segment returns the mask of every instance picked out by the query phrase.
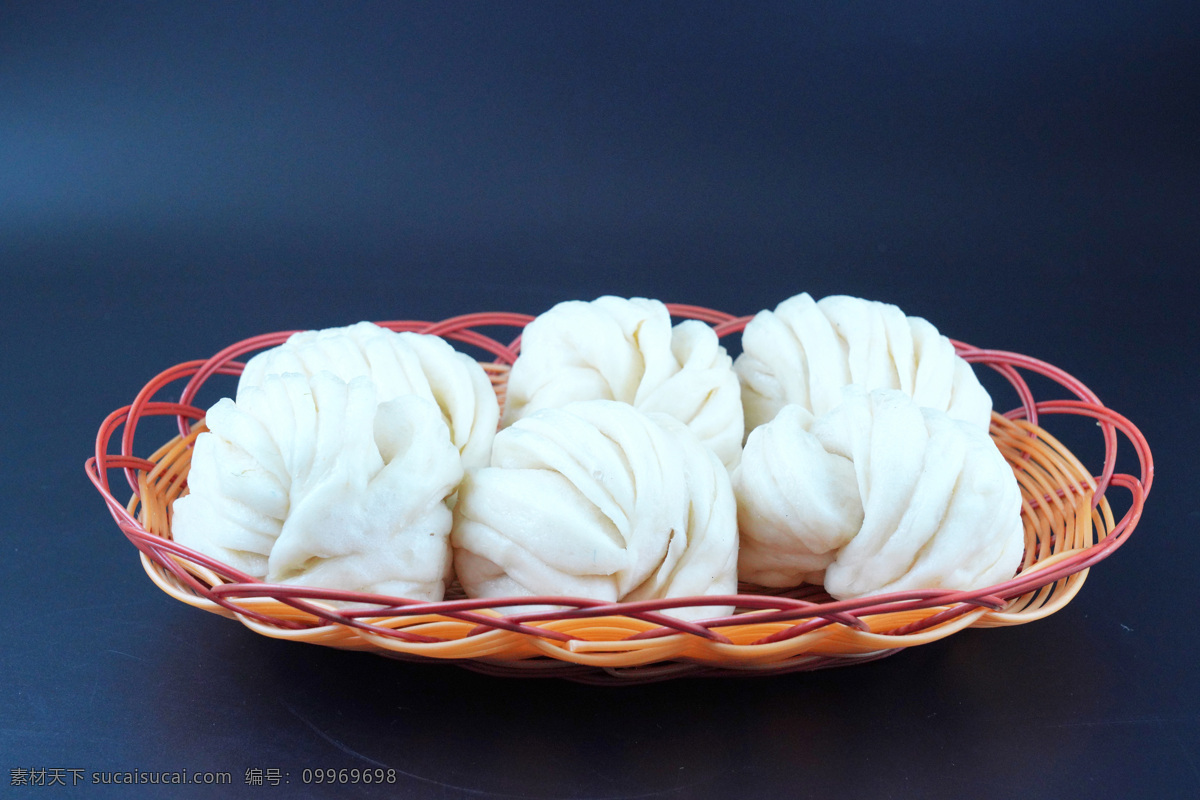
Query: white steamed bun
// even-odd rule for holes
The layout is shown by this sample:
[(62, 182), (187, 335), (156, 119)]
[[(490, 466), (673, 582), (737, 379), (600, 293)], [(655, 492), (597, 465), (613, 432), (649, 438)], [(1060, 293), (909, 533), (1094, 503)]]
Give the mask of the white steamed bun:
[(658, 300), (604, 296), (590, 302), (576, 301), (561, 302), (532, 321), (523, 331), (520, 354), (509, 375), (503, 425), (507, 426), (540, 409), (560, 407), (573, 401), (599, 399), (623, 401), (647, 412), (665, 412), (687, 425), (729, 468), (737, 462), (744, 433), (740, 388), (731, 360), (710, 326), (696, 320), (685, 320), (672, 328), (669, 310)]
[(447, 501), (462, 478), (462, 464), (439, 409), (431, 400), (409, 394), (380, 403), (374, 383), (361, 376), (346, 382), (324, 370), (310, 377), (296, 373), (263, 376), (260, 385), (243, 387), (236, 402), (222, 398), (206, 415), (208, 431), (197, 437), (188, 478), (189, 492), (173, 503), (173, 539), (268, 582), (357, 591), (434, 601), (442, 599), (451, 564), (449, 537), (452, 515)]
[[(666, 414), (641, 412), (626, 403), (596, 399), (538, 411), (497, 434), (490, 467), (470, 471), (460, 487), (452, 537), (457, 575), (468, 595), (480, 597), (573, 596), (608, 601), (631, 601), (681, 596), (723, 595), (736, 592), (737, 529), (735, 505), (727, 469), (685, 426)], [(667, 611), (680, 618), (710, 617), (730, 612), (730, 607), (706, 607)]]
[(846, 599), (895, 591), (932, 588), (963, 590), (981, 589), (1012, 577), (1021, 563), (1024, 543), (1020, 491), (1014, 473), (986, 432), (979, 426), (950, 418), (945, 412), (921, 407), (901, 390), (867, 390), (852, 385), (842, 391), (843, 402), (817, 419), (800, 405), (786, 405), (774, 419), (751, 432), (740, 464), (733, 474), (741, 536), (739, 572), (742, 579), (776, 588), (821, 580), (832, 597)]
[(797, 403), (819, 418), (840, 402), (842, 387), (855, 383), (869, 390), (880, 388), (897, 389), (914, 398), (918, 405), (939, 410), (987, 431), (993, 403), (968, 363), (956, 354), (952, 343), (927, 321), (918, 317), (907, 317), (894, 305), (846, 296), (830, 296), (816, 302), (805, 292), (782, 302), (773, 310), (760, 311), (745, 327), (742, 340), (743, 352), (734, 365), (740, 379), (747, 432), (771, 420), (785, 405)]
[(369, 377), (376, 386), (379, 403), (406, 395), (420, 396), (435, 403), (449, 427), (452, 441), (458, 449), (466, 467), (486, 465), (499, 417), (499, 405), (486, 373), (478, 363), (437, 336), (405, 332), (398, 333), (369, 322), (361, 322), (351, 326), (301, 332), (293, 335), (283, 344), (257, 354), (248, 361), (238, 384), (238, 400), (249, 387), (261, 386), (266, 376), (293, 372), (311, 376), (326, 370), (346, 382), (360, 376)]

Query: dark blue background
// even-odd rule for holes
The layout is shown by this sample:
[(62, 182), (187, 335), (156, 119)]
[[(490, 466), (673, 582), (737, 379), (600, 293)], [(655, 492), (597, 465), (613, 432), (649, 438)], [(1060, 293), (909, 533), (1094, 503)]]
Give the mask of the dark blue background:
[[(7, 2), (0, 11), (0, 329), (2, 339), (3, 643), (0, 652), (0, 768), (231, 770), (239, 786), (246, 768), (395, 767), (406, 797), (1195, 797), (1200, 791), (1200, 676), (1195, 636), (1197, 450), (1200, 214), (1200, 13), (1194, 3), (665, 3), (91, 4)], [(1019, 628), (967, 632), (874, 664), (816, 674), (601, 690), (554, 682), (516, 681), (272, 641), (169, 600), (151, 585), (81, 471), (99, 423), (161, 369), (261, 332), (387, 319), (437, 319), (483, 309), (538, 313), (561, 299), (642, 295), (750, 314), (800, 291), (889, 300), (960, 340), (1035, 355), (1073, 372), (1148, 434), (1160, 472), (1143, 521), (1127, 546), (1094, 570), (1079, 597), (1060, 614)], [(157, 796), (146, 786), (119, 796)]]

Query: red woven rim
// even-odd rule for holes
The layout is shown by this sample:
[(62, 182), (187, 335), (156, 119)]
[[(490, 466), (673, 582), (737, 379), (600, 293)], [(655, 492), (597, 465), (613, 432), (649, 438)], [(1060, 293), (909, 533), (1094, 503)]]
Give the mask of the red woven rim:
[[(754, 615), (754, 622), (796, 622), (792, 626), (759, 641), (763, 643), (786, 640), (834, 623), (869, 630), (863, 616), (945, 606), (944, 610), (894, 633), (909, 633), (943, 623), (977, 608), (1000, 609), (1009, 601), (1093, 566), (1123, 545), (1139, 521), (1153, 478), (1153, 460), (1147, 441), (1132, 422), (1106, 406), (1083, 383), (1057, 367), (1028, 356), (952, 342), (966, 361), (991, 367), (1011, 383), (1021, 404), (1003, 415), (1037, 424), (1042, 415), (1074, 415), (1096, 420), (1104, 438), (1105, 457), (1093, 501), (1094, 508), (1113, 486), (1129, 492), (1130, 506), (1105, 538), (1047, 568), (983, 589), (966, 592), (939, 590), (909, 591), (836, 602), (813, 600), (820, 590), (809, 587), (781, 595), (743, 594), (610, 603), (571, 597), (460, 599), (434, 603), (360, 593), (264, 583), (223, 563), (146, 530), (114, 494), (107, 475), (111, 469), (123, 470), (135, 497), (139, 493), (137, 472), (153, 470), (155, 462), (134, 455), (134, 439), (140, 419), (155, 416), (174, 416), (184, 437), (205, 412), (191, 404), (199, 390), (213, 374), (239, 376), (244, 366), (239, 357), (284, 342), (294, 330), (256, 336), (231, 345), (208, 359), (184, 362), (159, 373), (136, 396), (132, 403), (109, 414), (97, 433), (94, 456), (85, 461), (85, 471), (125, 536), (143, 553), (195, 593), (240, 616), (279, 627), (301, 629), (327, 624), (343, 625), (373, 634), (413, 642), (437, 642), (436, 638), (372, 624), (369, 618), (435, 614), (476, 624), (471, 635), (497, 629), (563, 641), (577, 637), (524, 623), (618, 615), (644, 620), (657, 626), (631, 638), (655, 638), (682, 632), (718, 642), (731, 641), (715, 629), (745, 620), (734, 615), (688, 623), (660, 612), (677, 607), (725, 605), (768, 612)], [(463, 315), (435, 323), (404, 320), (377, 323), (392, 330), (435, 334), (477, 347), (494, 356), (497, 364), (513, 364), (519, 349), (519, 335), (507, 345), (476, 329), (500, 327), (523, 328), (533, 316), (496, 312)], [(707, 321), (721, 337), (740, 333), (750, 319), (696, 306), (667, 304), (674, 317)], [(268, 597), (313, 616), (319, 622), (309, 623), (276, 619), (233, 603), (237, 598)], [(728, 674), (721, 669), (674, 663), (638, 669), (642, 681), (670, 678), (686, 670), (690, 674)], [(1036, 400), (1021, 371), (1042, 375), (1069, 391), (1076, 399)], [(815, 656), (774, 670), (809, 669), (882, 657), (896, 651), (886, 650), (852, 658)], [(1131, 442), (1139, 463), (1138, 476), (1116, 472), (1119, 431)], [(532, 604), (562, 606), (562, 611), (494, 617), (477, 611)], [(210, 569), (228, 582), (211, 588), (181, 566), (174, 555)], [(550, 662), (537, 669), (521, 669), (527, 675), (576, 675), (580, 665)], [(336, 610), (310, 601), (347, 600), (373, 606), (362, 610)], [(465, 665), (480, 671), (513, 675), (511, 668), (476, 662)], [(177, 400), (155, 399), (171, 385), (186, 380)], [(117, 454), (109, 451), (118, 430), (123, 428)]]

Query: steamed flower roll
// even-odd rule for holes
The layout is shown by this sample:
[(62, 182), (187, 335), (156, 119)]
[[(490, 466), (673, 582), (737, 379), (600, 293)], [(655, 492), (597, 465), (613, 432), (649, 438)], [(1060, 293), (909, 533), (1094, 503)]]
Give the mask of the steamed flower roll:
[[(490, 466), (468, 472), (460, 489), (452, 537), (457, 575), (468, 595), (478, 597), (571, 596), (610, 601), (730, 594), (736, 591), (737, 536), (735, 504), (728, 471), (686, 426), (664, 413), (644, 413), (627, 404), (609, 400), (575, 402), (527, 415), (497, 435)], [(710, 617), (729, 612), (729, 607), (684, 608), (667, 612), (683, 618)]]

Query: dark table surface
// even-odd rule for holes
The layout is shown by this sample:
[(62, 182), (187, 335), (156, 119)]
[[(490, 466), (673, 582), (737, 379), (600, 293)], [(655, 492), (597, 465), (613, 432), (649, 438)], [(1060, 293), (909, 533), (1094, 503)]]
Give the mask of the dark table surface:
[[(96, 786), (103, 772), (228, 771), (237, 797), (302, 796), (304, 768), (389, 768), (396, 785), (340, 788), (336, 796), (595, 798), (857, 797), (1190, 798), (1200, 796), (1200, 653), (1196, 641), (1197, 487), (1200, 200), (1200, 14), (1192, 3), (947, 4), (396, 4), (77, 4), (17, 2), (0, 11), (0, 289), (3, 558), (0, 677), (0, 796), (214, 796), (212, 789)], [(1142, 521), (1126, 546), (1093, 569), (1077, 599), (1057, 614), (1025, 626), (964, 632), (874, 663), (815, 673), (744, 679), (688, 679), (621, 689), (481, 676), (451, 665), (409, 663), (270, 639), (172, 600), (153, 586), (82, 472), (100, 422), (161, 369), (267, 331), (505, 310), (535, 314), (564, 299), (639, 295), (751, 314), (800, 291), (886, 299), (964, 342), (1030, 354), (1067, 369), (1140, 427), (1153, 447), (1158, 475)], [(79, 783), (71, 790), (13, 786), (28, 769)], [(247, 770), (280, 770), (289, 786), (249, 786)]]

